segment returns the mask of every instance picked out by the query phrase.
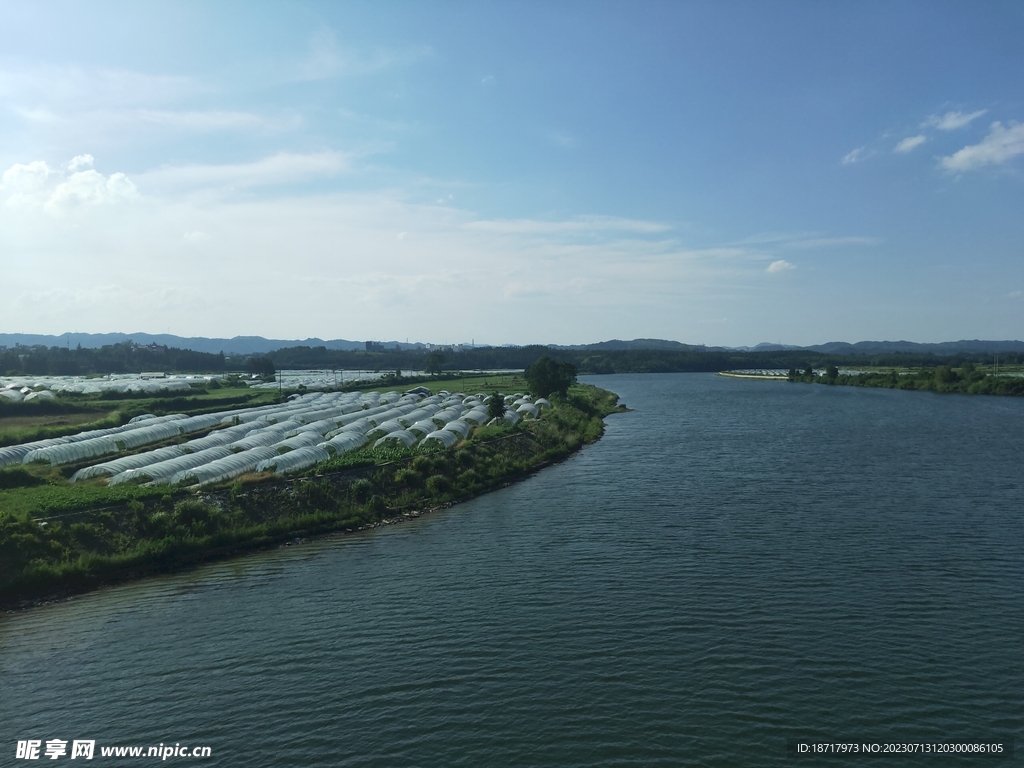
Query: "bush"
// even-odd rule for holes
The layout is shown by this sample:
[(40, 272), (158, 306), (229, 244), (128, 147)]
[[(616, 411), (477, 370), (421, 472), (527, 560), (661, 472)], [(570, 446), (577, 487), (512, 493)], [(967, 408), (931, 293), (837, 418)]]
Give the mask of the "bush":
[(194, 500), (186, 500), (175, 504), (173, 518), (176, 523), (186, 529), (196, 533), (209, 533), (216, 529), (215, 521), (216, 511), (204, 503)]
[(429, 492), (434, 495), (440, 495), (449, 492), (452, 486), (449, 479), (443, 475), (435, 475), (427, 479), (426, 487)]
[(24, 487), (30, 487), (44, 484), (46, 481), (30, 473), (22, 467), (0, 471), (0, 489), (8, 489)]
[(362, 478), (351, 484), (351, 491), (354, 498), (357, 502), (362, 503), (366, 501), (370, 495), (373, 489), (373, 484), (367, 478)]
[(422, 481), (422, 475), (414, 469), (404, 469), (397, 471), (394, 477), (395, 483), (403, 487), (417, 487)]
[(430, 474), (434, 468), (434, 460), (428, 456), (424, 456), (420, 455), (414, 459), (411, 465), (414, 470), (423, 474)]

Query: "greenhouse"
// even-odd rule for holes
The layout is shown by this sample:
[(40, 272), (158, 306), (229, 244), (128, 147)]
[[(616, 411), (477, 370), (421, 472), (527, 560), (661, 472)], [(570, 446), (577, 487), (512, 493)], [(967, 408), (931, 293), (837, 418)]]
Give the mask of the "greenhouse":
[(71, 478), (72, 483), (87, 479), (98, 477), (112, 476), (131, 469), (136, 469), (183, 455), (184, 451), (182, 446), (170, 446), (148, 452), (124, 457), (105, 462), (78, 470)]
[(454, 420), (447, 423), (440, 431), (452, 432), (458, 435), (460, 439), (465, 439), (468, 435), (472, 427), (470, 423), (460, 420)]
[(218, 446), (194, 453), (164, 460), (154, 464), (124, 471), (112, 477), (109, 481), (108, 485), (116, 485), (124, 483), (131, 483), (152, 482), (158, 485), (169, 483), (175, 474), (183, 470), (202, 465), (218, 459), (232, 455), (232, 451), (227, 446)]
[(531, 403), (522, 403), (515, 411), (525, 418), (528, 415), (535, 419), (539, 417), (539, 410), (537, 406)]
[(459, 440), (459, 436), (451, 431), (438, 430), (427, 435), (423, 439), (422, 444), (424, 445), (431, 441), (435, 441), (439, 442), (446, 448), (452, 448)]
[(369, 440), (364, 433), (343, 433), (319, 445), (333, 455), (337, 455), (343, 453), (359, 449), (368, 444)]
[[(38, 461), (54, 464), (92, 464), (78, 468), (71, 481), (108, 478), (108, 484), (137, 483), (205, 485), (229, 480), (251, 471), (293, 472), (367, 445), (433, 446), (436, 442), (449, 449), (468, 437), (474, 428), (489, 421), (487, 401), (494, 396), (444, 392), (424, 397), (419, 393), (331, 393), (313, 392), (291, 395), (287, 402), (196, 416), (144, 414), (119, 427), (86, 431), (73, 435), (0, 448), (0, 466)], [(547, 402), (540, 398), (535, 405), (522, 396), (508, 396), (517, 407), (506, 411), (504, 421), (514, 424), (523, 415), (536, 417)], [(150, 445), (178, 441), (196, 432), (207, 434), (178, 444), (121, 456), (114, 455), (146, 448)], [(16, 389), (1, 390), (24, 395)]]
[(418, 440), (418, 436), (409, 431), (401, 429), (385, 435), (377, 440), (374, 444), (375, 448), (382, 446), (388, 441), (395, 441), (400, 442), (406, 447), (410, 447)]
[(178, 472), (171, 480), (172, 485), (208, 485), (233, 479), (243, 474), (255, 471), (260, 462), (266, 459), (277, 459), (281, 458), (273, 448), (267, 447), (258, 447), (218, 459), (208, 463)]
[(315, 465), (330, 458), (329, 454), (325, 449), (312, 446), (306, 446), (277, 457), (262, 460), (255, 467), (257, 472), (268, 471), (283, 474), (302, 470)]
[(22, 458), (22, 463), (27, 464), (35, 462), (40, 462), (55, 465), (74, 463), (97, 457), (119, 452), (123, 450), (113, 436), (107, 435), (73, 443), (69, 443), (31, 450)]
[(315, 446), (323, 442), (323, 437), (319, 433), (313, 432), (301, 432), (298, 434), (287, 438), (278, 442), (272, 443), (270, 447), (274, 448), (280, 453), (282, 453), (306, 447)]
[(408, 431), (417, 433), (421, 435), (425, 435), (436, 430), (437, 426), (432, 419), (428, 418), (417, 422), (407, 427)]

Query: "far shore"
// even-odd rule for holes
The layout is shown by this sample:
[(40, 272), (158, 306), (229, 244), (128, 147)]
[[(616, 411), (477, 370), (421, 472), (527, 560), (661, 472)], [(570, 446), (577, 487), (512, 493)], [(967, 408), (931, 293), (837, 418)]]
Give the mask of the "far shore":
[(717, 375), (727, 377), (735, 378), (758, 379), (780, 381), (788, 381), (788, 376), (771, 376), (759, 374), (746, 374), (727, 372), (718, 372)]

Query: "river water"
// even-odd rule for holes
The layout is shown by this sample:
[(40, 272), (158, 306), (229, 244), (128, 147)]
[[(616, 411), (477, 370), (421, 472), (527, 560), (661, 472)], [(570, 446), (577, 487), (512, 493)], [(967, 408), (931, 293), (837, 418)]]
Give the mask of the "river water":
[[(701, 374), (594, 377), (591, 381), (618, 393), (633, 412), (608, 417), (606, 437), (564, 462), (506, 489), (399, 526), (286, 548), (105, 590), (64, 603), (0, 617), (0, 765), (15, 764), (16, 740), (93, 739), (99, 745), (203, 744), (213, 751), (205, 766), (625, 766), (829, 764), (786, 756), (787, 739), (972, 741), (1020, 733), (1024, 715), (1024, 542), (1022, 477), (1024, 400), (737, 380)], [(901, 758), (899, 765), (933, 764), (936, 759)]]

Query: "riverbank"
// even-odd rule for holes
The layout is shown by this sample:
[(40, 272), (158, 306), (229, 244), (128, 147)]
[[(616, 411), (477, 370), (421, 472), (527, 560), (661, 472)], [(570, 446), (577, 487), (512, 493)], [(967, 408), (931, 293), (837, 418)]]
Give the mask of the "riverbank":
[(787, 380), (791, 382), (846, 386), (868, 387), (979, 395), (1024, 396), (1024, 377), (1017, 375), (998, 375), (982, 372), (970, 363), (959, 368), (944, 366), (902, 371), (865, 371), (842, 373), (836, 366), (829, 366), (824, 372), (791, 370)]
[(141, 495), (113, 506), (91, 507), (42, 521), (27, 514), (0, 513), (0, 610), (16, 609), (97, 589), (102, 586), (168, 572), (324, 534), (355, 531), (412, 517), (414, 513), (469, 499), (522, 478), (600, 438), (605, 415), (622, 410), (615, 394), (587, 384), (572, 386), (566, 398), (552, 398), (552, 407), (540, 420), (512, 426), (480, 427), (451, 450), (388, 449), (355, 451), (318, 466), (291, 480), (270, 475), (246, 476), (228, 486), (177, 495)]

